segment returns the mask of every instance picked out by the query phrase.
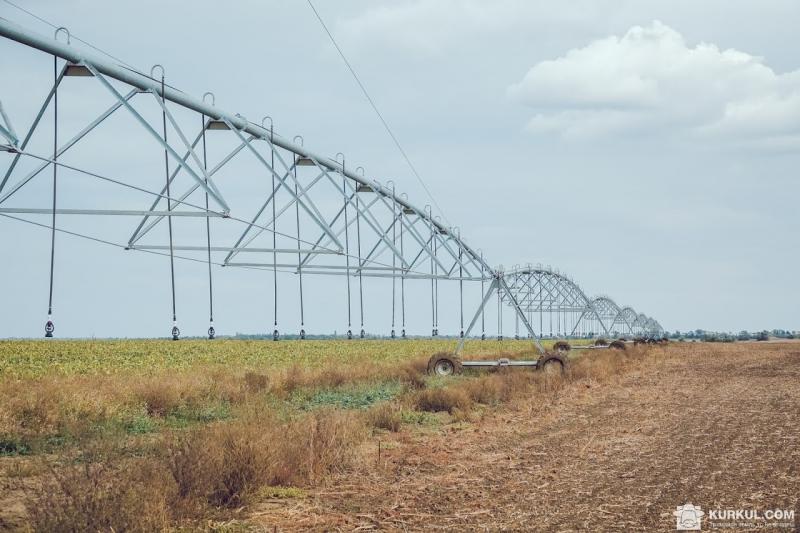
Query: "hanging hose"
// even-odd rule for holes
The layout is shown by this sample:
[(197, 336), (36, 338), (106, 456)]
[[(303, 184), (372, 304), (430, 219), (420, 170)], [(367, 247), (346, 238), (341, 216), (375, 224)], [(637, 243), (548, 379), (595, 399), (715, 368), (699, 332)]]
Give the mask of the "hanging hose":
[(557, 308), (556, 312), (557, 324), (558, 336), (560, 337), (562, 336), (561, 321), (561, 309)]
[(539, 286), (539, 298), (540, 324), (539, 333), (541, 339), (543, 336), (543, 303), (544, 303), (542, 298), (543, 294), (542, 295), (543, 287), (543, 282), (541, 274), (539, 274), (538, 282)]
[[(533, 296), (533, 289), (531, 283), (531, 275), (529, 272), (527, 276), (528, 296), (528, 325), (532, 327), (533, 321), (533, 302), (532, 298)], [(529, 330), (528, 336), (529, 340), (533, 336)], [(529, 267), (530, 270), (530, 264)]]
[(358, 267), (359, 287), (360, 321), (360, 338), (365, 339), (364, 318), (363, 289), (363, 284), (361, 250), (360, 213), (358, 192), (356, 188), (356, 216), (357, 238), (357, 256), (359, 268)]
[(57, 170), (58, 166), (56, 163), (58, 155), (58, 81), (57, 56), (54, 56), (53, 70), (54, 76), (54, 127), (53, 156), (53, 181), (51, 238), (50, 261), (48, 315), (45, 327), (45, 338), (53, 338), (54, 324), (52, 320), (54, 273), (55, 240), (56, 226), (57, 186)]
[(353, 338), (352, 330), (351, 309), (351, 290), (350, 267), (349, 234), (348, 204), (349, 202), (347, 197), (346, 182), (345, 159), (343, 156), (342, 161), (342, 190), (344, 205), (345, 243), (346, 273), (347, 305), (347, 339), (350, 340)]
[[(459, 241), (459, 252), (458, 256), (459, 260), (459, 281), (460, 323), (460, 338), (464, 338), (464, 321), (463, 298), (463, 266), (462, 261), (463, 253), (463, 249)], [(459, 232), (459, 239), (460, 237), (460, 230)]]
[[(392, 301), (391, 324), (391, 331), (390, 336), (393, 340), (395, 337), (395, 321), (396, 299), (396, 252), (393, 251), (392, 260)], [(392, 244), (393, 248), (396, 248), (396, 239), (397, 235), (396, 226), (398, 219), (396, 211), (396, 203), (394, 183), (392, 183), (392, 197), (393, 202), (392, 207), (393, 211), (392, 236)]]
[[(431, 280), (431, 308), (432, 330), (432, 337), (435, 337), (437, 333), (436, 329), (435, 312), (435, 305), (434, 266), (435, 248), (430, 258)], [(431, 245), (434, 245), (434, 233), (432, 217), (429, 211), (429, 217), (431, 236)]]
[(295, 196), (297, 235), (298, 265), (299, 285), (300, 307), (300, 340), (305, 340), (304, 319), (303, 277), (302, 271), (300, 223), (299, 216), (299, 205), (297, 169), (297, 164), (295, 164), (294, 168), (295, 184), (294, 182)]
[[(481, 294), (483, 298), (484, 293), (484, 289), (485, 281), (484, 283), (485, 273), (483, 255), (482, 250), (480, 254), (481, 262)], [(481, 307), (481, 340), (486, 340), (485, 329), (485, 317), (484, 304)]]
[(497, 292), (497, 329), (498, 333), (497, 338), (498, 342), (503, 340), (502, 306), (501, 295), (499, 289)]
[[(273, 315), (274, 319), (273, 326), (273, 341), (278, 341), (280, 337), (278, 326), (278, 294), (277, 271), (277, 238), (276, 215), (276, 193), (277, 195), (275, 172), (271, 172), (272, 180), (272, 220), (273, 260), (273, 280), (274, 298)], [(274, 169), (275, 148), (273, 143), (274, 139), (274, 128), (272, 120), (270, 118), (270, 129), (271, 169)]]
[[(438, 262), (435, 266), (435, 274), (434, 279), (435, 295), (434, 318), (434, 336), (439, 336), (438, 323), (439, 297), (438, 282)], [(434, 258), (438, 257), (438, 239), (434, 236)]]
[[(401, 328), (401, 337), (406, 339), (405, 320), (405, 280), (406, 270), (404, 266), (401, 275), (401, 319), (402, 323)], [(401, 223), (400, 232), (400, 246), (401, 256), (405, 258), (404, 251), (403, 226)], [(401, 217), (404, 216), (401, 209)]]
[[(209, 293), (209, 317), (208, 339), (211, 340), (215, 339), (215, 333), (213, 313), (213, 286), (212, 279), (211, 256), (210, 221), (210, 217), (206, 216), (207, 250), (208, 281)], [(206, 133), (205, 123), (206, 117), (202, 114), (202, 135), (203, 157), (203, 165), (204, 171), (207, 171), (207, 156)], [(208, 191), (205, 194), (205, 201), (206, 215), (208, 212), (209, 206)], [(206, 173), (205, 181), (208, 186), (208, 178)]]
[[(173, 340), (177, 341), (180, 337), (180, 331), (177, 325), (176, 306), (175, 276), (174, 263), (174, 250), (172, 216), (168, 215), (169, 248), (170, 266), (170, 274), (173, 326), (171, 332)], [(166, 187), (167, 210), (169, 213), (172, 209), (170, 187), (170, 180), (168, 152), (166, 145), (168, 141), (167, 132), (167, 128), (165, 90), (165, 79), (163, 66), (155, 65), (160, 67), (162, 72), (161, 80), (162, 119), (163, 133), (163, 137), (165, 145), (164, 152)], [(151, 74), (155, 67), (151, 70)]]

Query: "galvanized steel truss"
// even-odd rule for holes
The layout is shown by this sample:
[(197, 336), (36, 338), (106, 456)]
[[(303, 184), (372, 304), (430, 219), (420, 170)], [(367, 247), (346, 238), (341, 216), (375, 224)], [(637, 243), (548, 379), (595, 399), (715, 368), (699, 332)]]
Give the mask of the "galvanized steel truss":
[[(68, 33), (61, 27), (54, 38), (42, 37), (0, 17), (0, 36), (54, 55), (54, 82), (21, 141), (0, 101), (0, 150), (10, 153), (6, 168), (0, 175), (0, 215), (51, 215), (54, 235), (57, 215), (122, 216), (138, 218), (127, 240), (118, 243), (128, 249), (170, 254), (206, 252), (209, 264), (299, 273), (302, 293), (302, 274), (340, 275), (359, 279), (366, 277), (431, 280), (432, 299), (441, 281), (490, 283), (472, 323), (460, 336), (468, 336), (493, 293), (498, 294), (498, 302), (511, 307), (531, 338), (543, 335), (545, 314), (558, 317), (557, 333), (564, 335), (592, 332), (607, 334), (618, 330), (625, 334), (656, 334), (662, 330), (657, 322), (628, 308), (620, 308), (606, 297), (589, 300), (577, 284), (557, 272), (542, 268), (492, 269), (480, 253), (468, 246), (457, 228), (446, 227), (427, 205), (420, 209), (396, 192), (394, 183), (367, 179), (362, 168), (353, 168), (341, 153), (332, 159), (307, 150), (299, 136), (290, 141), (275, 132), (269, 116), (257, 124), (217, 108), (210, 92), (198, 100), (165, 84), (163, 67), (157, 77), (155, 66), (148, 76), (70, 45)], [(156, 190), (58, 161), (91, 133), (101, 129), (110, 117), (121, 113), (129, 116), (165, 155), (165, 184)], [(153, 201), (139, 209), (79, 208), (50, 207), (10, 206), (8, 202), (46, 169), (66, 169), (151, 196)], [(52, 154), (33, 153), (27, 148), (48, 110), (57, 103), (58, 89), (69, 78), (85, 78), (78, 83), (97, 83), (113, 100), (102, 113), (86, 118), (86, 126), (64, 143), (56, 144)], [(240, 215), (226, 200), (216, 181), (222, 171), (246, 158), (251, 172), (273, 186), (254, 213)], [(172, 217), (198, 217), (242, 226), (238, 238), (228, 243), (213, 242), (209, 225), (206, 245), (173, 243)], [(147, 242), (155, 227), (170, 225), (169, 244)], [(228, 146), (225, 153), (209, 164), (207, 143)], [(21, 176), (15, 170), (23, 157), (38, 161), (36, 165)], [(140, 108), (155, 105), (162, 120), (150, 119)], [(188, 123), (199, 125), (199, 131), (190, 133), (185, 115), (195, 115)], [(295, 245), (278, 246), (276, 235)], [(539, 313), (539, 334), (534, 333), (535, 314)], [(66, 33), (67, 42), (58, 39), (59, 32)], [(438, 301), (432, 300), (434, 313), (438, 313)], [(189, 177), (189, 186), (179, 180)], [(437, 320), (432, 334), (438, 334)]]

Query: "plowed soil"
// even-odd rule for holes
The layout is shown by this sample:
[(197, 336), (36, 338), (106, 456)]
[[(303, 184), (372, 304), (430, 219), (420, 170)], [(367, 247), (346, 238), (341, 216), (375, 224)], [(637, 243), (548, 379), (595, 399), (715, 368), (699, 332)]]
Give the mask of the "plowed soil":
[(269, 501), (248, 512), (247, 520), (271, 530), (393, 530), (632, 531), (675, 531), (675, 507), (690, 502), (705, 509), (797, 509), (800, 483), (800, 343), (746, 343), (727, 345), (705, 343), (654, 349), (651, 355), (615, 376), (600, 380), (577, 380), (563, 387), (558, 393), (491, 410), (474, 422), (381, 436), (380, 460), (377, 441), (371, 442), (374, 463), (360, 472), (330, 480), (303, 499)]

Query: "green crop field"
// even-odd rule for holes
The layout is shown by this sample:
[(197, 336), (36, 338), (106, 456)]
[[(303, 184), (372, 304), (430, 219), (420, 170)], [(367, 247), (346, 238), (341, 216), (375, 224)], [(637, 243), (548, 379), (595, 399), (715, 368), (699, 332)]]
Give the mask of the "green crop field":
[[(276, 342), (265, 340), (218, 339), (213, 341), (201, 340), (182, 340), (178, 342), (167, 340), (12, 340), (0, 341), (0, 378), (24, 379), (37, 377), (129, 373), (153, 373), (165, 370), (188, 370), (201, 366), (234, 366), (239, 370), (272, 368), (279, 369), (296, 365), (313, 369), (331, 364), (356, 365), (364, 363), (392, 364), (455, 349), (457, 343), (456, 339), (360, 340), (289, 340)], [(502, 355), (507, 356), (533, 351), (533, 344), (526, 340), (498, 340), (493, 339), (484, 341), (470, 340), (465, 344), (464, 355), (480, 357)]]

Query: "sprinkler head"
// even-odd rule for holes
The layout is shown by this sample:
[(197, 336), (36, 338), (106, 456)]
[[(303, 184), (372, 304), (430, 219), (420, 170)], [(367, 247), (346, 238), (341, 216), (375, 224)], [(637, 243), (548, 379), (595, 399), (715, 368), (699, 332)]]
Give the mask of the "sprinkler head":
[(481, 338), (481, 340), (486, 340), (486, 336), (485, 333), (482, 333)]
[(352, 340), (353, 336), (352, 330), (350, 329), (348, 329), (347, 334), (347, 338), (348, 340)]
[(464, 338), (464, 333), (463, 328), (460, 332), (460, 338)]
[(395, 331), (396, 330), (392, 329), (390, 334), (392, 339), (396, 338)]
[(406, 338), (406, 333), (405, 329), (402, 329), (401, 332), (401, 336), (402, 338)]
[(208, 332), (208, 339), (210, 340), (214, 340), (215, 338), (215, 329), (212, 324), (212, 326), (209, 327)]
[(304, 329), (301, 329), (300, 332), (300, 340), (305, 340), (306, 336), (306, 333)]
[(273, 334), (273, 341), (278, 341), (280, 337), (278, 329), (274, 329)]
[(360, 338), (363, 339), (365, 338), (365, 330), (363, 329), (361, 329), (360, 334)]
[(54, 328), (54, 324), (52, 320), (48, 319), (45, 326), (45, 337), (48, 338), (52, 338), (53, 336)]
[(175, 341), (179, 340), (180, 336), (180, 331), (176, 324), (174, 325), (171, 330), (172, 340)]

